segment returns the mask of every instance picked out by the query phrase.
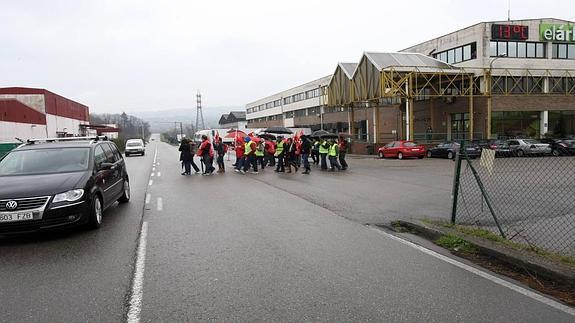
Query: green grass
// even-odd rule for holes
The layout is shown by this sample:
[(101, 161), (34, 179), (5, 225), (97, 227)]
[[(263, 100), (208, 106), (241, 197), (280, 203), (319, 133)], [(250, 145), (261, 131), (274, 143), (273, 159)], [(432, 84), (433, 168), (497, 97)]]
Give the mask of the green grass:
[(436, 225), (452, 229), (467, 235), (492, 241), (516, 250), (528, 252), (555, 262), (559, 262), (575, 269), (575, 258), (551, 252), (535, 246), (523, 244), (508, 240), (499, 235), (487, 230), (466, 226), (454, 225), (449, 222), (423, 219), (422, 222), (433, 225)]
[(438, 245), (453, 251), (468, 253), (477, 253), (478, 251), (477, 247), (465, 240), (461, 238), (451, 234), (447, 234), (434, 241)]

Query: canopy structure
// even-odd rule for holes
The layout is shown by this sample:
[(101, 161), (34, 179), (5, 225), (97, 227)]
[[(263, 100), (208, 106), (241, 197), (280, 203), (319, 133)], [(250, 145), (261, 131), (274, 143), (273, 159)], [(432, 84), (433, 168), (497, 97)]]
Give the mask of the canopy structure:
[(332, 77), (328, 86), (328, 105), (334, 106), (341, 105), (345, 105), (351, 103), (354, 99), (352, 79), (354, 73), (358, 65), (357, 63), (339, 63)]

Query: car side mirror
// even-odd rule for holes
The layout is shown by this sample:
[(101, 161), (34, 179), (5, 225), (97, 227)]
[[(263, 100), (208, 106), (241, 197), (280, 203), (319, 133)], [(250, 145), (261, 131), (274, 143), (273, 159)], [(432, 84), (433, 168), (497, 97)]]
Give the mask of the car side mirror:
[(106, 162), (104, 162), (100, 165), (99, 170), (107, 170), (115, 168), (115, 165), (112, 163)]

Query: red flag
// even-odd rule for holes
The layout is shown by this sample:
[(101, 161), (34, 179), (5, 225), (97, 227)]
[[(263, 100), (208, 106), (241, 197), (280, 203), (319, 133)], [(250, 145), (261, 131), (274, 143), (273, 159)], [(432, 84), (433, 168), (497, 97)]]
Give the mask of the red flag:
[(220, 138), (218, 131), (217, 130), (214, 138), (216, 142), (219, 142)]

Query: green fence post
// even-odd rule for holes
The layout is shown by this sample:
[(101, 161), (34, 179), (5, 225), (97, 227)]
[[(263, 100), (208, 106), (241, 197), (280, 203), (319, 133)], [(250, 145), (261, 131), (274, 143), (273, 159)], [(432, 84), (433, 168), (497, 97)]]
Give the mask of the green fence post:
[[(461, 153), (457, 153), (456, 156), (455, 174), (454, 179), (452, 191), (452, 206), (451, 223), (455, 225), (456, 216), (457, 212), (458, 200), (460, 182), (461, 164), (462, 162)], [(464, 146), (464, 141), (461, 141), (460, 152), (465, 149)]]

